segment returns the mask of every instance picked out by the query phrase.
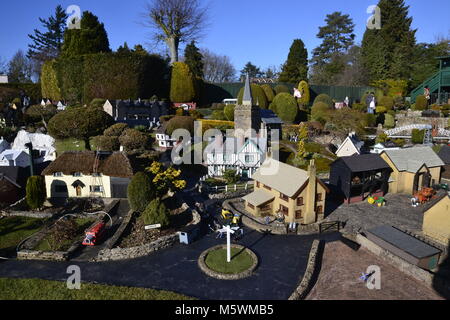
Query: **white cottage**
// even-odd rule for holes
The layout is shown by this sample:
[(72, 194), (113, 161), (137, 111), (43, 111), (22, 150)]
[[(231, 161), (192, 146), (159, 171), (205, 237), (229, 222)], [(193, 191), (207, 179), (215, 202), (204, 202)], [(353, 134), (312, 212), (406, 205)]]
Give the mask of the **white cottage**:
[(355, 155), (360, 155), (362, 152), (362, 147), (364, 146), (364, 142), (363, 142), (359, 140), (354, 132), (353, 132), (348, 135), (348, 136), (338, 148), (335, 154), (339, 157), (347, 157)]
[(7, 149), (9, 149), (10, 146), (8, 142), (1, 137), (0, 140), (0, 152), (2, 152)]
[(267, 138), (254, 138), (246, 139), (243, 144), (239, 143), (239, 139), (235, 137), (227, 137), (224, 142), (221, 138), (217, 138), (205, 148), (206, 164), (208, 168), (208, 175), (213, 176), (222, 176), (226, 170), (234, 170), (244, 178), (251, 178), (255, 172), (265, 160), (267, 147)]
[(0, 166), (8, 166), (12, 167), (15, 166), (24, 168), (29, 166), (30, 164), (30, 159), (28, 153), (22, 150), (18, 150), (8, 149), (0, 153)]

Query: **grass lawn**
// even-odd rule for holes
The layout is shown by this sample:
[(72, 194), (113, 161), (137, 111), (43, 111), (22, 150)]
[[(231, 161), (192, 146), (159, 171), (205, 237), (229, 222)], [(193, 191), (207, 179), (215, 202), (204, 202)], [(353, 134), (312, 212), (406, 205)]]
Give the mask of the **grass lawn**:
[[(62, 242), (57, 246), (55, 251), (65, 251), (69, 249), (72, 245), (76, 238), (80, 237), (84, 232), (95, 220), (94, 218), (76, 218), (75, 221), (78, 226), (77, 232), (77, 236), (73, 239), (69, 239)], [(34, 249), (36, 250), (43, 251), (53, 251), (53, 250), (50, 245), (50, 238), (51, 237), (47, 236), (42, 239)]]
[(231, 248), (231, 256), (232, 258), (230, 263), (227, 262), (227, 249), (219, 249), (209, 252), (206, 257), (205, 262), (208, 267), (213, 270), (219, 272), (227, 274), (234, 274), (242, 272), (249, 269), (253, 265), (253, 260), (251, 256), (245, 251), (240, 251), (243, 249), (235, 248)]
[(8, 256), (15, 253), (16, 247), (20, 242), (26, 238), (39, 230), (43, 226), (47, 219), (42, 219), (23, 217), (7, 217), (0, 220), (0, 256)]
[[(58, 154), (60, 154), (66, 151), (82, 151), (86, 150), (84, 141), (83, 141), (79, 139), (70, 138), (68, 139), (63, 139), (65, 140), (57, 139), (55, 142), (55, 147)], [(95, 150), (96, 148), (91, 138), (91, 150)]]
[(115, 286), (81, 283), (81, 290), (68, 290), (65, 282), (34, 279), (18, 279), (0, 278), (0, 300), (193, 300), (192, 298), (179, 294), (167, 291), (162, 291), (151, 289), (123, 287)]

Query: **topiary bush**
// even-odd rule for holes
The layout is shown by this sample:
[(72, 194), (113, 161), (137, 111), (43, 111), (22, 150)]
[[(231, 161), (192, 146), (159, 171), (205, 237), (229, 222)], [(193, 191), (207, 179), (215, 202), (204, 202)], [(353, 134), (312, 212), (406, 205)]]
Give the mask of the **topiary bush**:
[(331, 109), (332, 108), (334, 107), (333, 101), (332, 101), (331, 97), (326, 94), (320, 94), (315, 98), (314, 103), (315, 104), (319, 102), (321, 102), (327, 105), (327, 107)]
[(131, 209), (137, 212), (142, 212), (146, 209), (150, 202), (154, 199), (156, 195), (156, 191), (154, 189), (149, 176), (143, 172), (137, 172), (133, 177), (130, 182), (128, 186), (127, 193), (129, 203)]
[(385, 107), (389, 110), (391, 110), (394, 106), (394, 98), (393, 98), (389, 96), (383, 96), (378, 102), (378, 104)]
[(126, 152), (127, 151), (140, 150), (145, 149), (149, 142), (149, 137), (145, 134), (135, 129), (126, 129), (119, 138), (120, 145), (124, 147)]
[(171, 82), (170, 91), (170, 97), (172, 102), (180, 102), (178, 103), (187, 102), (193, 102), (196, 96), (195, 83), (195, 78), (190, 69), (188, 65), (182, 62), (175, 62), (172, 66)]
[(413, 129), (412, 132), (412, 139), (411, 137), (412, 143), (417, 144), (422, 144), (424, 140), (425, 132), (425, 130)]
[(231, 169), (225, 171), (223, 176), (227, 183), (228, 184), (236, 184), (240, 179), (240, 177), (235, 170), (231, 170)]
[(26, 186), (26, 201), (29, 207), (33, 210), (38, 209), (42, 207), (46, 199), (46, 194), (45, 181), (43, 176), (32, 176), (28, 178)]
[(395, 117), (392, 115), (388, 113), (385, 116), (384, 124), (384, 128), (390, 129), (395, 127)]
[(211, 119), (213, 120), (217, 120), (221, 121), (228, 120), (226, 116), (224, 111), (220, 110), (215, 110), (211, 115)]
[(118, 123), (116, 124), (115, 124), (106, 129), (105, 130), (103, 134), (106, 136), (114, 137), (118, 137), (121, 136), (124, 131), (129, 128), (127, 124), (123, 123)]
[(109, 136), (104, 135), (100, 136), (97, 136), (93, 138), (92, 143), (101, 151), (107, 151), (111, 152), (112, 151), (116, 151), (120, 149), (120, 146), (119, 137), (115, 136)]
[(376, 113), (379, 114), (383, 114), (387, 112), (388, 110), (389, 109), (384, 106), (377, 106), (375, 110)]
[(330, 108), (326, 103), (320, 101), (315, 103), (314, 104), (311, 109), (311, 120), (319, 122), (323, 125), (327, 122), (328, 117), (328, 113), (329, 113), (331, 109)]
[(289, 88), (285, 85), (277, 85), (276, 87), (275, 85), (274, 92), (275, 90), (275, 95), (277, 95), (281, 93), (290, 93), (290, 92)]
[(428, 106), (428, 102), (425, 96), (426, 95), (420, 95), (418, 96), (417, 96), (415, 104), (413, 109), (417, 111), (421, 111), (426, 110)]
[(143, 221), (145, 225), (161, 224), (161, 228), (166, 228), (170, 223), (169, 215), (169, 211), (161, 200), (157, 198), (151, 201), (142, 213), (140, 217)]
[(194, 123), (195, 119), (189, 116), (176, 116), (172, 118), (167, 122), (166, 131), (168, 135), (172, 135), (173, 132), (177, 129), (184, 129), (190, 132), (192, 136), (194, 132)]
[(106, 99), (99, 98), (95, 98), (89, 103), (89, 107), (91, 108), (95, 108), (103, 110), (103, 107), (106, 102)]
[[(224, 109), (224, 111), (223, 112), (226, 119), (226, 120), (230, 121), (234, 121), (235, 105), (227, 105)], [(219, 120), (221, 119), (216, 119)]]
[(310, 92), (308, 83), (305, 81), (303, 80), (299, 83), (298, 88), (302, 93), (302, 97), (300, 99), (296, 99), (298, 100), (299, 107), (301, 107), (305, 108), (309, 105), (310, 101)]
[(263, 89), (266, 96), (267, 100), (269, 104), (272, 102), (275, 97), (275, 93), (273, 88), (268, 84), (265, 84), (260, 87)]
[[(255, 84), (251, 84), (251, 88), (253, 100), (253, 104), (258, 106), (263, 109), (267, 109), (269, 105), (266, 95), (263, 89), (259, 85)], [(242, 88), (241, 88), (238, 94), (238, 104), (242, 104), (243, 95), (244, 91), (244, 87)]]
[(298, 112), (298, 108), (296, 99), (288, 93), (279, 93), (275, 98), (272, 104), (272, 108), (276, 110), (276, 114), (280, 117), (280, 119), (286, 122), (294, 122), (297, 116)]

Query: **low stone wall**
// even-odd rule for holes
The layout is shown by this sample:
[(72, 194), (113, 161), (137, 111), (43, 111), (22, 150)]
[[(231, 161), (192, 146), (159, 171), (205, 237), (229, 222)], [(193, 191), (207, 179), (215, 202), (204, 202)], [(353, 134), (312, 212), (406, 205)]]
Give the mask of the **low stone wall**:
[(151, 253), (171, 246), (176, 243), (179, 239), (178, 232), (170, 235), (162, 237), (155, 241), (151, 243), (140, 246), (128, 248), (121, 248), (105, 249), (100, 251), (97, 257), (92, 260), (94, 261), (102, 261), (121, 260), (132, 259), (140, 257), (145, 256)]
[(8, 217), (16, 217), (14, 216), (33, 218), (41, 218), (41, 219), (45, 218), (49, 218), (55, 215), (51, 213), (38, 212), (22, 211), (15, 211), (9, 212), (3, 211), (1, 214)]
[(134, 213), (131, 209), (126, 216), (124, 218), (121, 224), (112, 237), (109, 238), (104, 244), (106, 249), (110, 249), (116, 245), (116, 244), (128, 226), (133, 216)]
[(241, 191), (222, 193), (209, 193), (208, 195), (209, 199), (213, 199), (224, 200), (237, 198), (242, 197), (252, 192), (254, 190), (241, 190)]
[(243, 249), (250, 255), (253, 261), (252, 265), (249, 269), (237, 274), (227, 274), (218, 272), (211, 269), (207, 266), (205, 260), (208, 253), (215, 250), (221, 249), (225, 249), (228, 247), (225, 245), (218, 245), (203, 251), (198, 260), (198, 265), (201, 270), (206, 274), (211, 277), (220, 280), (238, 280), (246, 278), (251, 276), (256, 268), (258, 264), (258, 259), (255, 253), (249, 249), (244, 247), (240, 245), (236, 245), (232, 244), (231, 246), (232, 248)]
[(318, 275), (319, 271), (320, 259), (321, 259), (323, 243), (319, 240), (314, 240), (311, 249), (309, 256), (306, 270), (302, 280), (299, 285), (291, 295), (288, 300), (304, 300), (312, 288), (314, 284), (315, 280)]
[(17, 253), (17, 259), (22, 260), (42, 260), (63, 261), (67, 261), (69, 257), (69, 252), (53, 251), (47, 252), (43, 251), (27, 250), (22, 250)]

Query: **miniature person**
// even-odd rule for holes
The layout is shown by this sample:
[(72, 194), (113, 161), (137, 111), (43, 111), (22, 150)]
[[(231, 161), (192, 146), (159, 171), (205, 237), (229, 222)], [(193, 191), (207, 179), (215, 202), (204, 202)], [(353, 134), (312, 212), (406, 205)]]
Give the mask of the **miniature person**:
[(372, 101), (370, 103), (369, 109), (370, 111), (368, 112), (372, 114), (375, 113), (376, 107), (376, 100), (374, 96), (373, 95)]
[(299, 89), (295, 88), (294, 89), (294, 96), (295, 98), (299, 98), (299, 100), (302, 96), (302, 94)]
[(347, 95), (345, 99), (344, 98), (344, 103), (345, 107), (349, 107), (349, 98)]
[(431, 99), (429, 87), (427, 85), (424, 90), (424, 95), (426, 98), (428, 105), (430, 100)]

